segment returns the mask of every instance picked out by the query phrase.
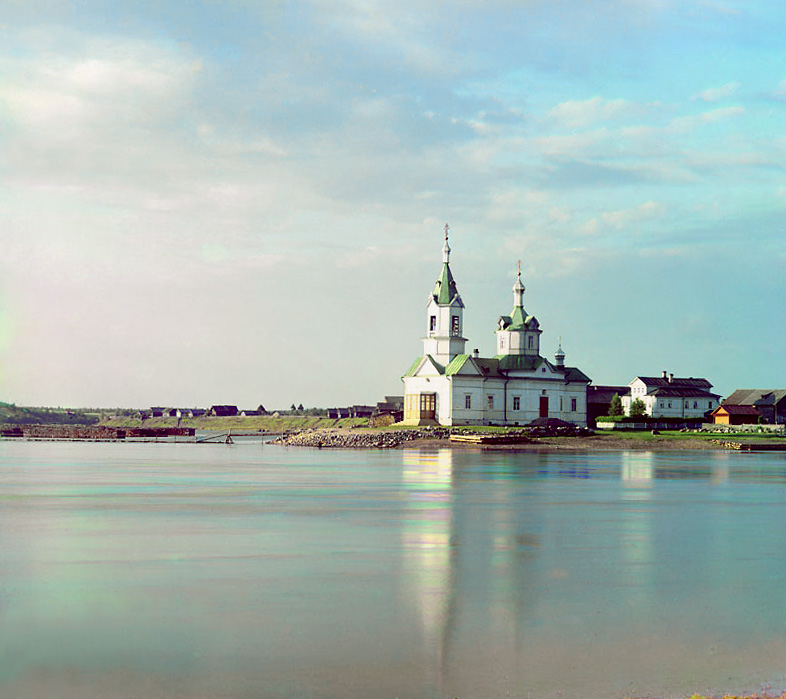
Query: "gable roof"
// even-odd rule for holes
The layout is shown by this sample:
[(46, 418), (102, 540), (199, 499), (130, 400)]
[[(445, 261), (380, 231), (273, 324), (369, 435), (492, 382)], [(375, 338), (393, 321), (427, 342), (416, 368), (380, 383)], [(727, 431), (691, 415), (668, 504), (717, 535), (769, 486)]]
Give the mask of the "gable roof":
[(758, 410), (754, 406), (748, 405), (742, 405), (722, 404), (715, 409), (712, 413), (713, 415), (725, 412), (726, 414), (733, 415), (742, 415), (759, 416), (760, 414)]
[(786, 396), (786, 389), (737, 389), (729, 396), (724, 400), (724, 404), (747, 405), (773, 405), (782, 401)]
[(437, 374), (444, 374), (445, 368), (434, 360), (431, 355), (426, 355), (418, 358), (413, 363), (405, 374), (403, 378), (416, 376), (425, 364), (430, 364)]
[(445, 368), (445, 376), (455, 375), (461, 373), (467, 373), (462, 371), (465, 367), (473, 372), (477, 375), (484, 375), (482, 368), (476, 363), (474, 358), (468, 354), (461, 354), (455, 356)]

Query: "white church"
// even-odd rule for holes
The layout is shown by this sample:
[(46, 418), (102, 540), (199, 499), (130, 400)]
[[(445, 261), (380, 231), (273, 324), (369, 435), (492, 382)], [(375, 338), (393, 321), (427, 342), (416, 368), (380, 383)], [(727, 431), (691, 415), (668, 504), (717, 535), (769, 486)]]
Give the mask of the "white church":
[(412, 425), (524, 425), (538, 418), (556, 418), (584, 427), (587, 420), (587, 389), (590, 379), (577, 368), (564, 366), (565, 355), (560, 346), (552, 363), (540, 355), (540, 325), (535, 317), (527, 314), (523, 306), (524, 285), (521, 280), (520, 265), (513, 291), (513, 308), (510, 314), (499, 318), (496, 331), (497, 355), (490, 358), (465, 353), (466, 338), (462, 335), (464, 306), (449, 266), (448, 227), (446, 223), (442, 271), (428, 299), (426, 310), (426, 335), (423, 339), (423, 355), (414, 362), (404, 376), (404, 423)]

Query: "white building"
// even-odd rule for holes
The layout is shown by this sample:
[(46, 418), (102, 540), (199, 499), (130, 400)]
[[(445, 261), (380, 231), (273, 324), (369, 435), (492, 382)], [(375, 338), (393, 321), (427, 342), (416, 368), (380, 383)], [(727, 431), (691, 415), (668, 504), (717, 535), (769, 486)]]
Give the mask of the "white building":
[(552, 363), (541, 356), (539, 344), (542, 331), (536, 318), (527, 314), (523, 306), (524, 287), (519, 269), (513, 289), (514, 304), (510, 314), (499, 318), (496, 331), (497, 355), (488, 359), (465, 353), (466, 338), (462, 335), (464, 306), (449, 266), (450, 250), (446, 228), (442, 271), (428, 299), (426, 310), (426, 334), (423, 340), (423, 355), (417, 359), (403, 377), (405, 400), (404, 423), (411, 424), (470, 425), (475, 424), (523, 425), (541, 417), (556, 418), (582, 426), (587, 424), (587, 389), (590, 379), (578, 369), (564, 366), (565, 355), (560, 346)]
[(629, 383), (630, 393), (621, 397), (624, 413), (629, 415), (631, 403), (638, 398), (644, 403), (647, 415), (654, 417), (698, 418), (718, 407), (720, 396), (711, 392), (712, 384), (704, 378), (676, 378), (663, 370), (661, 377), (637, 377)]

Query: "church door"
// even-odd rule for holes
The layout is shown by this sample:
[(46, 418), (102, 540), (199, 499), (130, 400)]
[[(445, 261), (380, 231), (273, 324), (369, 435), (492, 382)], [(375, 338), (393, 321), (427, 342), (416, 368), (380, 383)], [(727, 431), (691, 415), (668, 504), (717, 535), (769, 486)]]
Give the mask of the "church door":
[(420, 393), (420, 419), (435, 419), (436, 399), (436, 393)]
[(548, 417), (549, 409), (549, 401), (548, 396), (541, 396), (540, 398), (539, 413), (539, 417)]

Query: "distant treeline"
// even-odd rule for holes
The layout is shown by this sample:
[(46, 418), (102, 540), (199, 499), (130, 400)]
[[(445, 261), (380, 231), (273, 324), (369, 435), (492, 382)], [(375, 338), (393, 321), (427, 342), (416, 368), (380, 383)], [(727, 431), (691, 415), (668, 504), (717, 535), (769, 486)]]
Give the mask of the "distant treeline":
[(92, 425), (99, 422), (99, 416), (97, 412), (75, 409), (18, 407), (14, 404), (0, 402), (0, 423), (15, 425), (42, 425), (55, 424)]

